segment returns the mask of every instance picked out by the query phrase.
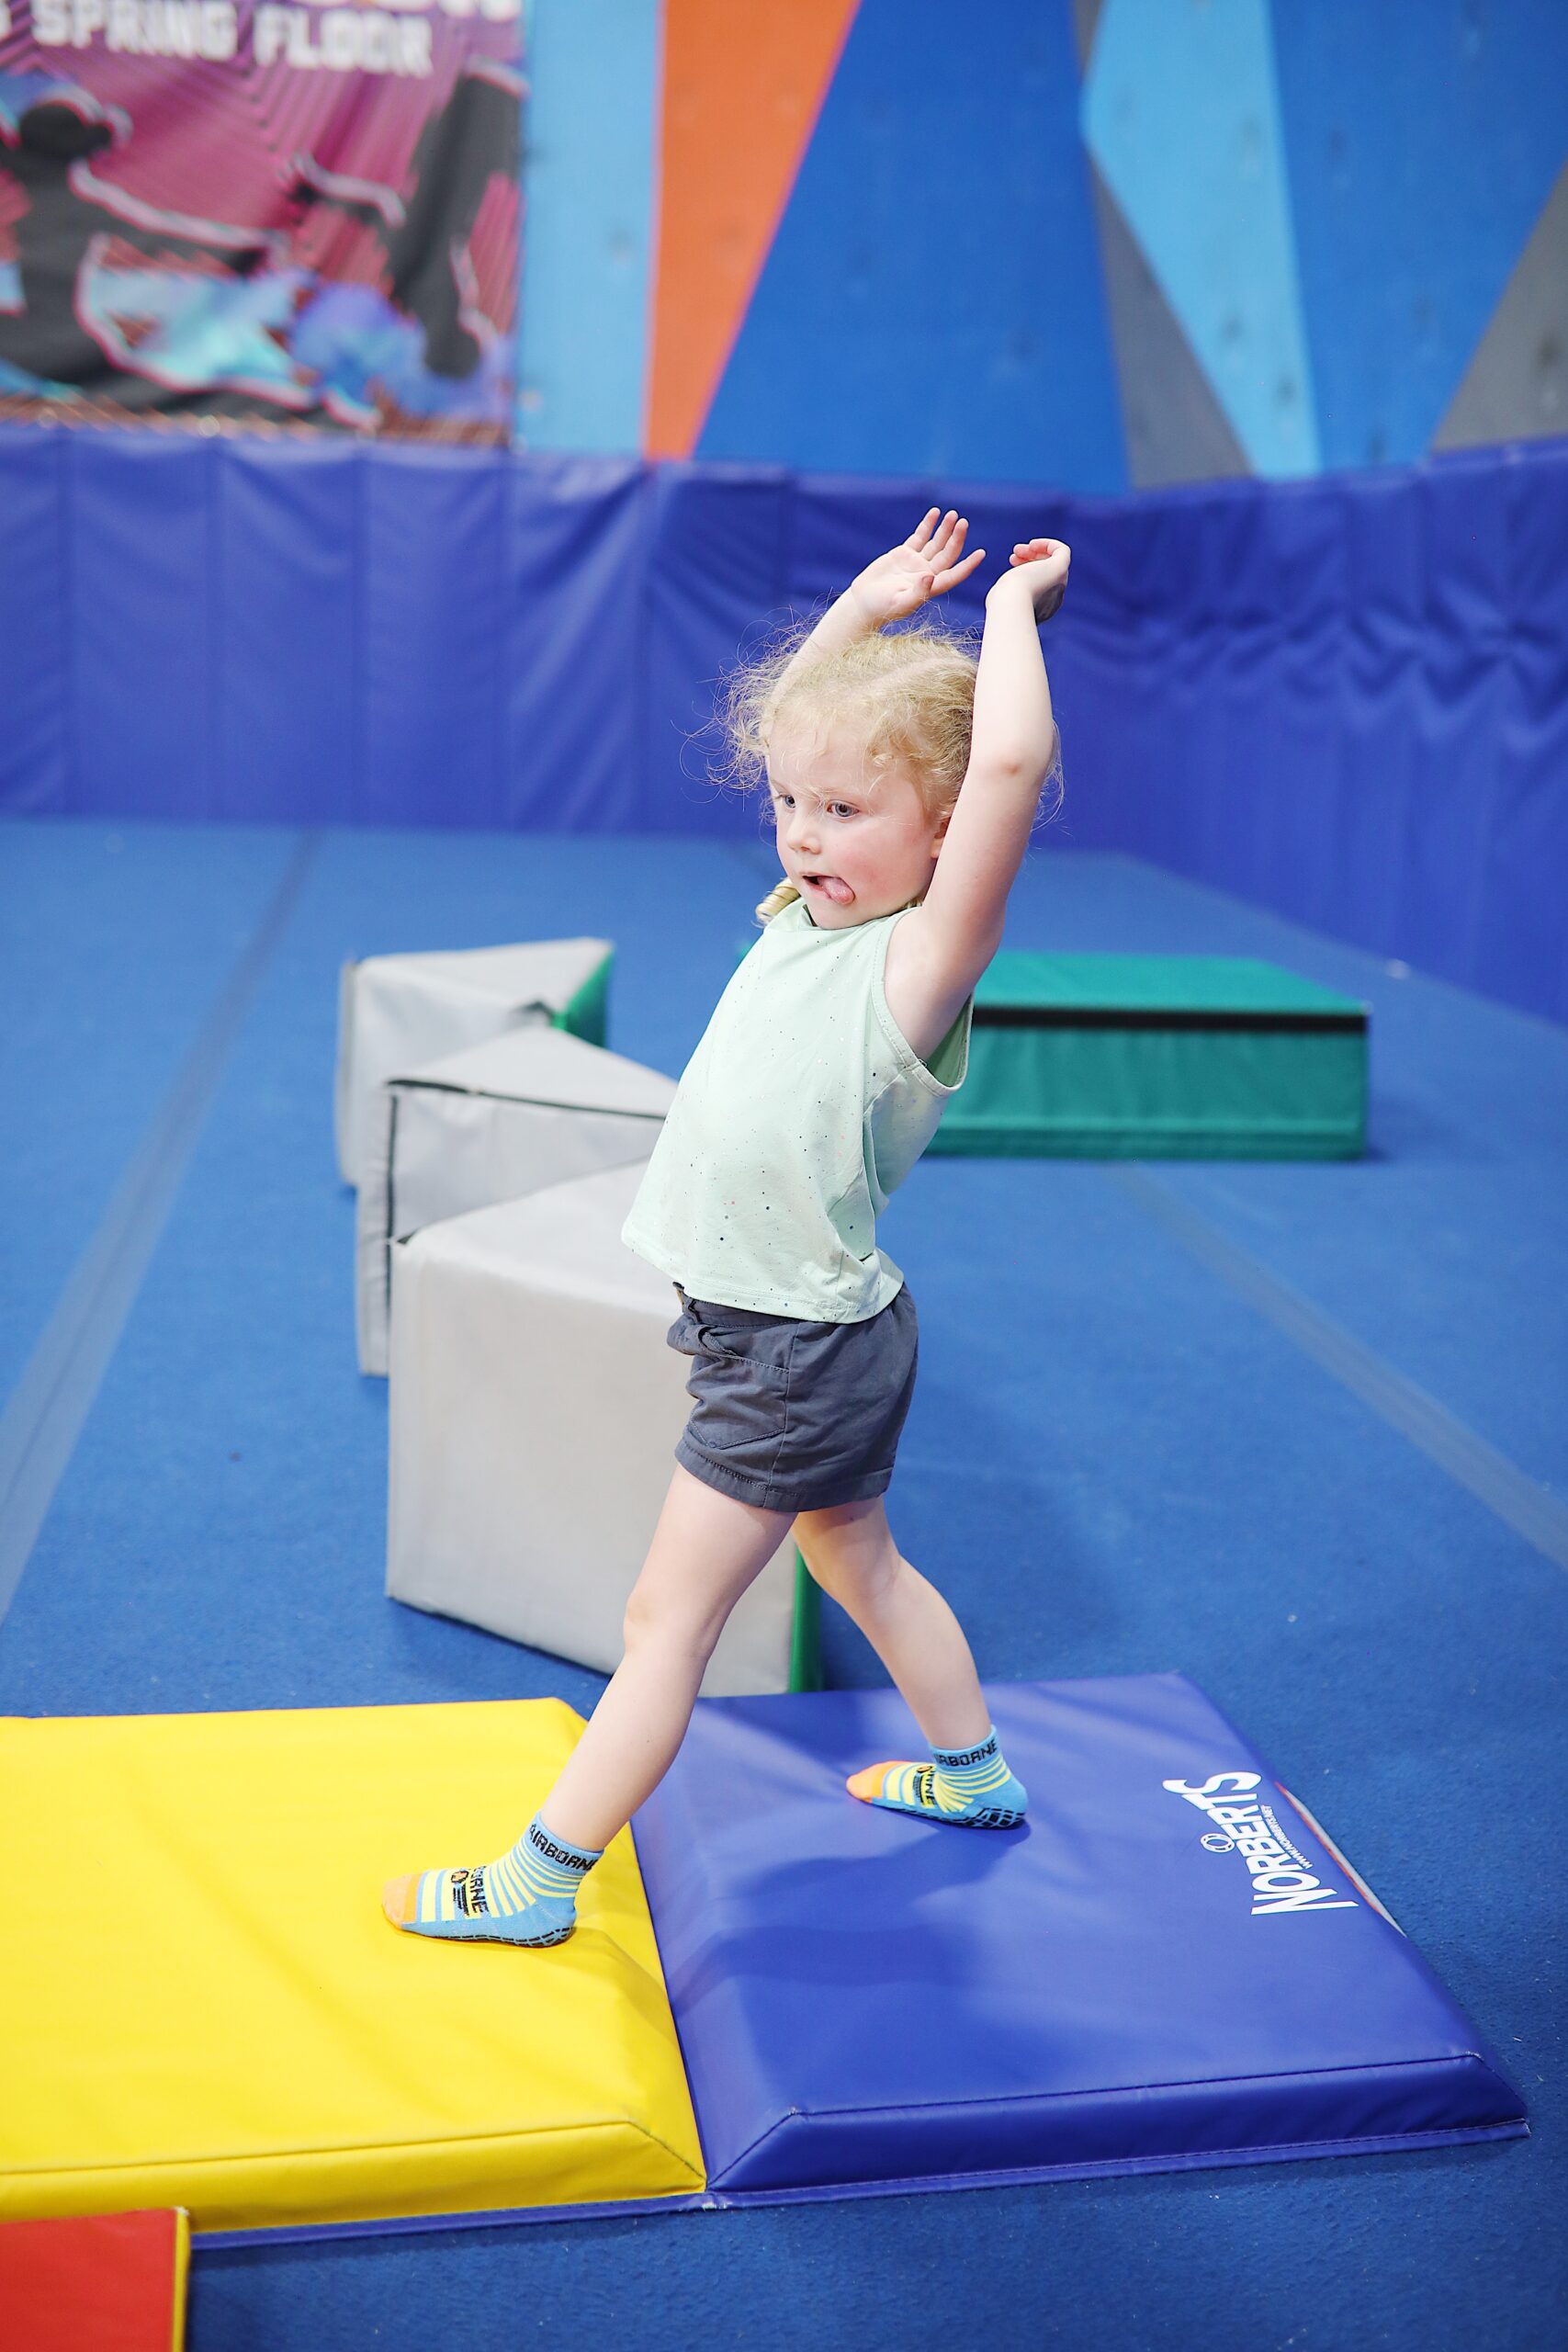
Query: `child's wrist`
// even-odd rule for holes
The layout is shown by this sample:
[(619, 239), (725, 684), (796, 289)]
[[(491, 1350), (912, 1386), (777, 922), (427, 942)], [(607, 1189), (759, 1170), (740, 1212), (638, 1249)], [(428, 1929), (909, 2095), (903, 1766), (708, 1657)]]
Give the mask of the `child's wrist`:
[(999, 576), (986, 594), (985, 602), (988, 609), (994, 603), (1004, 607), (1010, 604), (1021, 603), (1032, 616), (1034, 609), (1032, 590), (1018, 571), (1010, 571)]
[(858, 578), (850, 583), (840, 602), (845, 609), (845, 617), (852, 620), (862, 635), (878, 633), (883, 624), (868, 608), (861, 594)]

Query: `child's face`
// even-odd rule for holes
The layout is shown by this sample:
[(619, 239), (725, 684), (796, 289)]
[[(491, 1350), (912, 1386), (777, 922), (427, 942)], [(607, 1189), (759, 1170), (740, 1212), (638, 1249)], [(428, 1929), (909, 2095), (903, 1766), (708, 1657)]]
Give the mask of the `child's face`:
[(930, 817), (910, 778), (896, 770), (885, 770), (872, 783), (863, 774), (863, 748), (854, 739), (830, 734), (823, 743), (809, 743), (782, 729), (775, 730), (768, 762), (779, 858), (790, 880), (799, 889), (815, 923), (821, 928), (847, 928), (897, 910), (925, 891), (947, 822), (946, 814)]

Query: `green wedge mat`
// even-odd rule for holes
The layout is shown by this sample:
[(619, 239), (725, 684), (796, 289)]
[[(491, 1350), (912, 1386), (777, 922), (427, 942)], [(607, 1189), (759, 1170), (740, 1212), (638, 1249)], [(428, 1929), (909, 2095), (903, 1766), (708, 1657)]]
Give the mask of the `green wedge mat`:
[(552, 1015), (551, 1025), (602, 1047), (605, 1046), (608, 990), (615, 952), (613, 946), (561, 1009)]
[(976, 989), (968, 1074), (929, 1149), (947, 1155), (1132, 1158), (1308, 1159), (1358, 1157), (1365, 1148), (1368, 1013), (1366, 1006), (1272, 964), (1245, 958), (1001, 952), (994, 959)]

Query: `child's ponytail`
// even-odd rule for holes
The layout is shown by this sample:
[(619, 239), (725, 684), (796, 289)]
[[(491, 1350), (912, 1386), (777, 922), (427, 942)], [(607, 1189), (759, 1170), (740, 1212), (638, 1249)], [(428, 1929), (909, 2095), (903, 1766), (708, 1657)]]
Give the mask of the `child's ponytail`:
[(798, 889), (787, 880), (782, 880), (755, 909), (756, 920), (765, 925), (800, 897)]

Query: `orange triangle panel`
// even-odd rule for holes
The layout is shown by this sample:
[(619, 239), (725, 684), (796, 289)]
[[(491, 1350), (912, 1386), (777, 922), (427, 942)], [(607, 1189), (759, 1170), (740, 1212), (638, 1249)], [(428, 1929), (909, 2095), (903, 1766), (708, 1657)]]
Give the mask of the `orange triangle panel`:
[(853, 17), (858, 0), (794, 0), (779, 8), (736, 7), (734, 0), (665, 0), (659, 242), (645, 448), (650, 457), (685, 457), (694, 449), (785, 204)]

